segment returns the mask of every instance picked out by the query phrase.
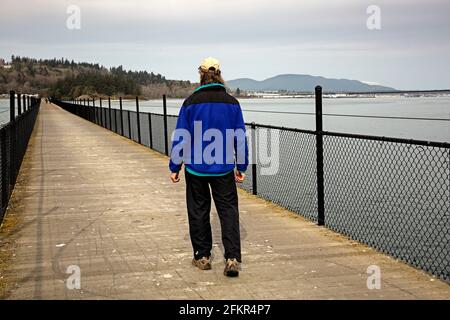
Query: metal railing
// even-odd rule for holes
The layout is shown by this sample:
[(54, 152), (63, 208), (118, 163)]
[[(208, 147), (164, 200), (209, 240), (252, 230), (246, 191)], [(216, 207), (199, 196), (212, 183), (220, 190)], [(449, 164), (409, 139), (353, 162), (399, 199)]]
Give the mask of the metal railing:
[[(275, 203), (327, 227), (393, 256), (450, 282), (449, 244), (450, 188), (450, 143), (444, 143), (322, 131), (322, 90), (317, 86), (315, 103), (316, 131), (304, 130), (251, 123), (246, 125), (251, 131), (251, 146), (253, 163), (247, 173), (247, 178), (241, 186), (245, 190)], [(101, 100), (99, 106), (79, 100), (68, 102), (53, 100), (58, 105), (71, 112), (162, 153), (169, 155), (169, 138), (176, 125), (177, 116), (167, 115), (166, 100), (163, 96), (163, 114), (139, 112), (137, 99), (135, 111), (112, 109), (109, 98), (107, 108), (103, 107)], [(262, 172), (267, 164), (257, 157), (257, 149), (271, 150), (272, 140), (275, 136), (279, 155), (277, 172), (273, 175), (266, 175)]]
[(30, 136), (33, 130), (36, 118), (38, 113), (40, 102), (40, 98), (18, 94), (11, 90), (10, 95), (10, 121), (0, 126), (0, 173), (1, 181), (0, 185), (1, 201), (0, 224), (2, 221), (8, 205), (11, 194), (13, 190), (22, 161), (26, 151)]

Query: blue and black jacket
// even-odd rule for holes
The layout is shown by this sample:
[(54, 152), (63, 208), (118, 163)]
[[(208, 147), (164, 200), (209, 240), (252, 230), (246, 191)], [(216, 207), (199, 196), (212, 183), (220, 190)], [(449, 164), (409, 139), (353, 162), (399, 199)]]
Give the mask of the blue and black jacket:
[[(179, 172), (183, 161), (187, 172), (201, 176), (214, 176), (226, 174), (236, 169), (242, 172), (246, 171), (248, 164), (248, 148), (242, 111), (238, 101), (226, 92), (225, 87), (220, 84), (207, 84), (196, 89), (194, 93), (185, 100), (180, 110), (176, 128), (189, 134), (191, 138), (187, 139), (175, 134), (172, 138), (172, 151), (169, 166), (171, 172)], [(211, 145), (214, 141), (216, 147), (212, 152), (213, 156), (217, 156), (218, 161), (212, 162), (204, 159), (203, 155), (211, 151)], [(233, 141), (227, 143), (230, 131), (231, 129), (244, 134), (234, 136)], [(222, 136), (224, 141), (216, 141), (217, 135)], [(204, 133), (208, 131), (213, 133), (213, 137), (209, 134)], [(198, 129), (201, 123), (201, 137)], [(183, 158), (181, 162), (180, 156)]]

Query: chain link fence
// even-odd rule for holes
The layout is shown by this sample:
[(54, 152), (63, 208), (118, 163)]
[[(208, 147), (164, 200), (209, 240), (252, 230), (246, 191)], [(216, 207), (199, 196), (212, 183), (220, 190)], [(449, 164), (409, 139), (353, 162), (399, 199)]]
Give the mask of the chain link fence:
[[(0, 223), (2, 222), (17, 178), (20, 167), (28, 145), (29, 139), (33, 130), (40, 104), (40, 99), (33, 97), (24, 97), (22, 105), (21, 95), (11, 92), (10, 105), (12, 115), (10, 121), (0, 127), (0, 186), (1, 200)], [(17, 101), (18, 113), (15, 112), (16, 102), (17, 97)]]
[[(250, 140), (250, 150), (254, 149), (251, 158), (258, 160), (249, 166), (246, 179), (241, 187), (245, 190), (277, 204), (340, 233), (433, 274), (450, 282), (449, 244), (450, 188), (450, 144), (380, 137), (294, 129), (254, 124), (248, 124), (247, 129), (253, 129)], [(91, 121), (92, 109), (102, 115), (93, 122), (167, 155), (170, 151), (166, 146), (176, 125), (177, 117), (152, 113), (139, 112), (140, 136), (137, 131), (138, 113), (126, 110), (113, 110), (113, 123), (122, 117), (124, 131), (120, 130), (120, 125), (110, 125), (107, 109), (95, 109), (74, 103), (54, 101), (58, 105)], [(322, 210), (323, 219), (319, 218)]]
[[(311, 131), (274, 127), (254, 124), (255, 130), (257, 162), (255, 170), (247, 170), (250, 174), (246, 182), (251, 183), (249, 191), (267, 200), (271, 201), (317, 222), (317, 197), (316, 170), (316, 137)], [(256, 180), (252, 175), (256, 171)]]
[(450, 148), (433, 144), (425, 145), (403, 142), (388, 141), (389, 139), (380, 140), (324, 134), (324, 174), (326, 226), (359, 241), (439, 276), (448, 281), (450, 272), (449, 249), (450, 232), (449, 228), (450, 206)]

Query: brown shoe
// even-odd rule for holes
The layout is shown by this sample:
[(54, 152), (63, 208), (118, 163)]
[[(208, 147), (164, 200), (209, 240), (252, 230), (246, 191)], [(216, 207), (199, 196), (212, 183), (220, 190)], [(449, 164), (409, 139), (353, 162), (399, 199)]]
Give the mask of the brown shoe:
[(239, 274), (239, 263), (236, 259), (232, 258), (231, 259), (227, 259), (224, 271), (224, 275), (230, 277), (237, 277)]
[(211, 269), (211, 265), (210, 260), (208, 257), (203, 257), (200, 259), (196, 260), (195, 257), (192, 261), (192, 264), (202, 270), (209, 270)]

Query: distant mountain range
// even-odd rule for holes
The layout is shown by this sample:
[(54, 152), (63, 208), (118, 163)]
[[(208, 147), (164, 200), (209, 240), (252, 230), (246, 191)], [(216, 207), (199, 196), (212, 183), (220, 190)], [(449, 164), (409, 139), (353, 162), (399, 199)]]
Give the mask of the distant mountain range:
[(308, 75), (296, 74), (282, 74), (260, 81), (248, 78), (243, 78), (227, 81), (227, 85), (232, 89), (236, 90), (237, 88), (248, 91), (281, 91), (281, 90), (297, 92), (313, 92), (316, 85), (322, 86), (324, 92), (373, 92), (396, 91), (396, 89), (389, 87), (378, 85), (370, 84), (355, 80), (341, 79), (334, 79)]

